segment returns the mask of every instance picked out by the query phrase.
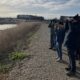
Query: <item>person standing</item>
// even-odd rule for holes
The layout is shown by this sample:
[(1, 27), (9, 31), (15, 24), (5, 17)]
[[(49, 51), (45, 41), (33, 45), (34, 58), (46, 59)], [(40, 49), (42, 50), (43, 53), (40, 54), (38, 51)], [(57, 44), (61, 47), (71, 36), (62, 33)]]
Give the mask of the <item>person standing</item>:
[(56, 28), (56, 44), (57, 56), (57, 61), (61, 62), (62, 60), (62, 46), (64, 39), (65, 34), (64, 29), (64, 23), (60, 21), (57, 25)]
[[(65, 27), (69, 27), (68, 31), (69, 31), (67, 38), (66, 43), (65, 43), (68, 51), (69, 63), (68, 68), (64, 68), (68, 71), (70, 71), (66, 74), (69, 76), (74, 76), (76, 72), (76, 55), (77, 47), (79, 43), (77, 42), (78, 40), (78, 38), (80, 34), (80, 22), (77, 20), (79, 20), (79, 16), (77, 14), (74, 18), (73, 16), (73, 20), (72, 20), (68, 22), (67, 21), (67, 26)], [(65, 31), (66, 31), (66, 30), (65, 29)]]
[(56, 19), (52, 19), (54, 20), (51, 20), (49, 26), (48, 26), (50, 29), (50, 48), (48, 49), (54, 49), (55, 51), (55, 33), (54, 28), (56, 21)]

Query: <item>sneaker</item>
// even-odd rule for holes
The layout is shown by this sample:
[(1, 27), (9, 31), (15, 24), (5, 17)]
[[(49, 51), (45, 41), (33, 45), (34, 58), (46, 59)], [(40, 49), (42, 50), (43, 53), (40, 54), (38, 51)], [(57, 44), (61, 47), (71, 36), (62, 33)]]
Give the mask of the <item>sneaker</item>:
[(65, 75), (70, 76), (75, 76), (75, 72), (69, 71), (71, 72), (69, 72)]
[(59, 62), (62, 62), (62, 59), (59, 58), (55, 61)]
[(56, 57), (57, 60), (59, 57)]

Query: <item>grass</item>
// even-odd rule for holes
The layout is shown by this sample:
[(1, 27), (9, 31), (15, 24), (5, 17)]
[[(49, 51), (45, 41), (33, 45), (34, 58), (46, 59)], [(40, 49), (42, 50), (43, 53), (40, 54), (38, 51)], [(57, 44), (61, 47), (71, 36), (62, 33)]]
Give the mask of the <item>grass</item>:
[(25, 58), (26, 57), (28, 56), (24, 53), (22, 52), (11, 52), (13, 53), (9, 55), (9, 59), (12, 60), (21, 60)]
[(14, 68), (15, 63), (18, 62), (18, 63), (22, 60), (26, 58), (30, 59), (29, 58), (32, 56), (28, 53), (20, 52), (15, 51), (17, 52), (12, 52), (12, 53), (8, 55), (9, 59), (10, 62), (12, 62), (7, 64), (5, 63), (0, 63), (0, 74), (3, 73), (4, 73), (4, 74), (9, 72), (12, 68), (13, 66)]
[(5, 73), (9, 72), (11, 65), (1, 64), (0, 65), (0, 73)]
[(33, 34), (37, 31), (40, 26), (40, 23), (39, 22), (35, 23), (37, 22), (30, 22), (26, 23), (22, 23), (17, 26), (17, 27), (1, 31), (0, 32), (0, 75), (2, 73), (6, 73), (13, 68), (11, 67), (14, 67), (15, 63), (15, 62), (23, 60), (25, 58), (26, 58), (30, 59), (31, 57), (32, 56), (28, 53), (29, 54), (25, 53), (27, 54), (23, 53), (26, 51), (24, 51), (30, 43), (30, 39)]

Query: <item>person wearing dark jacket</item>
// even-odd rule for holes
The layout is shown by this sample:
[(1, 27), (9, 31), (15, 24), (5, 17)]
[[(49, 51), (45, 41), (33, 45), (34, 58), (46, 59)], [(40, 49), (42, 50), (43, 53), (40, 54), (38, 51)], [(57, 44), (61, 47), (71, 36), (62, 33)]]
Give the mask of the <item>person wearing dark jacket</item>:
[[(68, 27), (68, 30), (67, 31), (69, 31), (68, 35), (67, 35), (67, 41), (66, 41), (66, 44), (65, 43), (66, 46), (68, 51), (68, 56), (69, 56), (69, 65), (68, 68), (65, 68), (67, 71), (70, 71), (67, 73), (68, 76), (72, 76), (75, 75), (76, 72), (76, 54), (75, 53), (78, 47), (80, 44), (78, 43), (78, 39), (80, 34), (80, 22), (79, 22), (79, 16), (77, 15), (75, 17), (74, 16), (72, 21), (67, 22), (67, 24), (66, 24), (67, 26), (66, 27)], [(66, 28), (67, 29), (67, 28)], [(65, 30), (66, 31), (66, 30)]]
[(48, 27), (50, 28), (50, 48), (48, 49), (53, 49), (53, 47), (55, 51), (55, 35), (54, 28), (56, 21), (56, 19), (52, 19), (54, 20), (51, 20)]

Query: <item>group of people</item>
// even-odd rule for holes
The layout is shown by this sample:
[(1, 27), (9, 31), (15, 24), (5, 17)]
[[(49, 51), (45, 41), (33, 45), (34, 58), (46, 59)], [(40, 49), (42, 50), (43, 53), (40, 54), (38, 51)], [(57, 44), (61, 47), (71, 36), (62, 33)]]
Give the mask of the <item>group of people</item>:
[(69, 63), (67, 68), (64, 68), (68, 71), (67, 75), (70, 76), (71, 76), (75, 75), (76, 71), (76, 60), (77, 58), (80, 62), (79, 58), (80, 60), (80, 19), (79, 15), (77, 15), (73, 17), (65, 20), (66, 21), (55, 19), (51, 20), (48, 27), (50, 28), (51, 35), (50, 38), (50, 48), (48, 49), (56, 50), (57, 52), (57, 54), (56, 58), (58, 62), (62, 62), (63, 61), (62, 54), (63, 54), (62, 49), (62, 45), (65, 46), (66, 46), (69, 59)]

